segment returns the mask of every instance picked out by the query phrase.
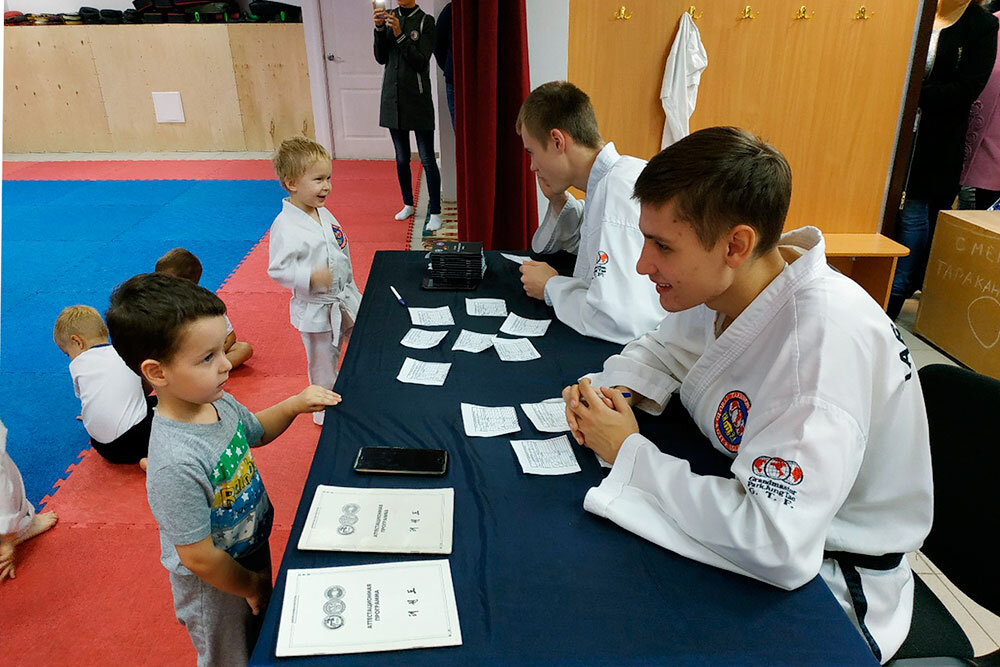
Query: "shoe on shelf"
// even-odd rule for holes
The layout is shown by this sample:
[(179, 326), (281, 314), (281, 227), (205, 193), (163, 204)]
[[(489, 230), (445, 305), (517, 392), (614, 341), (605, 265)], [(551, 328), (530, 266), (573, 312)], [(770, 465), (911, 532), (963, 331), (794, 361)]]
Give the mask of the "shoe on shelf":
[(424, 228), (425, 231), (436, 231), (440, 229), (442, 225), (442, 220), (440, 214), (430, 214)]
[(395, 215), (395, 220), (399, 221), (403, 221), (413, 216), (415, 210), (414, 206), (410, 205), (404, 205), (402, 209)]

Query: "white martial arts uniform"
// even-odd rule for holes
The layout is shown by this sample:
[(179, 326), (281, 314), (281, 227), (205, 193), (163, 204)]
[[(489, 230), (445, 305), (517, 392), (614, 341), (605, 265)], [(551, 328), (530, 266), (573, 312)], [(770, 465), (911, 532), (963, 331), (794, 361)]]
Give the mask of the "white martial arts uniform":
[[(281, 212), (275, 219), (270, 230), (268, 275), (278, 283), (292, 290), (289, 310), (291, 324), (299, 330), (306, 350), (310, 383), (332, 389), (336, 379), (340, 348), (348, 339), (360, 306), (361, 294), (355, 284), (346, 236), (334, 216), (325, 208), (318, 209), (322, 223), (318, 223), (286, 198)], [(329, 268), (334, 281), (327, 292), (309, 291), (312, 271), (325, 266)], [(323, 412), (314, 413), (314, 421), (321, 424)]]
[(82, 352), (69, 363), (69, 369), (73, 382), (74, 392), (81, 402), (81, 415), (85, 429), (92, 439), (100, 443), (112, 443), (145, 418), (149, 410), (140, 378), (128, 368), (110, 343), (94, 346)]
[(639, 203), (632, 198), (633, 187), (646, 162), (637, 158), (619, 155), (612, 143), (608, 143), (599, 152), (589, 175), (586, 202), (580, 202), (571, 195), (557, 217), (549, 209), (532, 239), (532, 249), (537, 253), (548, 254), (563, 250), (577, 255), (572, 277), (554, 276), (547, 281), (544, 292), (546, 303), (554, 308), (557, 318), (581, 334), (618, 343), (628, 343), (656, 327), (665, 314), (659, 303), (654, 284), (635, 270), (644, 239), (639, 229)]
[[(733, 479), (693, 475), (686, 461), (663, 453), (641, 434), (627, 437), (607, 478), (587, 494), (584, 507), (653, 542), (692, 559), (793, 590), (820, 573), (852, 621), (875, 640), (873, 650), (885, 662), (907, 636), (912, 612), (913, 578), (906, 559), (895, 556), (919, 548), (932, 525), (932, 487), (927, 420), (917, 374), (898, 332), (882, 310), (856, 283), (827, 267), (820, 230), (808, 227), (784, 235), (780, 243), (798, 248), (799, 256), (783, 247), (785, 259), (792, 262), (719, 337), (715, 332), (721, 316), (703, 305), (666, 317), (661, 326), (606, 361), (602, 372), (591, 376), (595, 385), (629, 387), (644, 397), (638, 408), (659, 415), (674, 390), (712, 446), (732, 458)], [(859, 579), (867, 611), (860, 620), (844, 577)], [(869, 555), (863, 567), (845, 567), (824, 552)]]
[(701, 41), (699, 31), (690, 15), (685, 11), (681, 17), (677, 33), (666, 62), (660, 93), (661, 105), (665, 115), (665, 120), (661, 140), (661, 149), (665, 148), (689, 134), (689, 119), (695, 109), (700, 78), (708, 63), (707, 53)]
[(0, 534), (19, 534), (25, 531), (30, 525), (35, 513), (34, 507), (27, 501), (23, 480), (19, 471), (11, 458), (6, 452), (7, 431), (5, 426), (0, 421)]

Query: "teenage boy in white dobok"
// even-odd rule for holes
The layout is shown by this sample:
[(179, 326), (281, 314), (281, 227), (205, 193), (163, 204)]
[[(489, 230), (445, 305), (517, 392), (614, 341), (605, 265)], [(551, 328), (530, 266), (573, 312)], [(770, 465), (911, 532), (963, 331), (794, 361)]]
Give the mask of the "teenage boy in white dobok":
[[(605, 480), (587, 493), (584, 508), (681, 555), (792, 590), (820, 574), (881, 662), (890, 659), (910, 630), (914, 578), (903, 553), (919, 548), (932, 521), (932, 481), (926, 416), (917, 374), (897, 330), (882, 310), (856, 283), (827, 267), (821, 231), (808, 227), (780, 235), (790, 199), (792, 173), (777, 150), (737, 128), (711, 128), (691, 134), (654, 157), (637, 180), (634, 193), (641, 204), (640, 226), (646, 241), (636, 269), (655, 284), (661, 305), (671, 313), (660, 326), (605, 362), (603, 370), (563, 390), (574, 437), (614, 465)], [(732, 458), (732, 479), (692, 474), (687, 462), (663, 453), (638, 431), (632, 406), (658, 415), (675, 392), (712, 446)]]

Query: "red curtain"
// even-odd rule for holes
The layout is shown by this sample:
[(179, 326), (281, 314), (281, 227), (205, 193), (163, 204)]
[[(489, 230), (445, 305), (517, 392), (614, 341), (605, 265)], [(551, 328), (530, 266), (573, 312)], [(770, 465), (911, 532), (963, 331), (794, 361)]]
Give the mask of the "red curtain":
[(529, 161), (514, 127), (520, 105), (530, 91), (525, 0), (454, 0), (452, 29), (456, 106), (456, 148), (459, 239), (482, 242), (487, 249), (526, 249), (538, 224), (534, 176), (530, 173)]

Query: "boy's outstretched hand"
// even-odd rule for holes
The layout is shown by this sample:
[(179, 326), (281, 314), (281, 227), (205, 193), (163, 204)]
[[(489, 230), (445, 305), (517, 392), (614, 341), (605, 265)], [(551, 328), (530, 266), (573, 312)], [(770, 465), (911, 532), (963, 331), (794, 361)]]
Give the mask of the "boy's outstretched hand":
[(323, 410), (327, 407), (339, 404), (343, 398), (340, 395), (328, 389), (315, 385), (311, 385), (295, 396), (298, 414), (319, 412)]
[(593, 387), (589, 379), (583, 378), (578, 385), (565, 388), (563, 394), (567, 407), (567, 419), (570, 424), (573, 434), (579, 443), (593, 450), (603, 459), (613, 464), (624, 441), (629, 435), (640, 432), (631, 407), (618, 389), (602, 387), (598, 390)]

